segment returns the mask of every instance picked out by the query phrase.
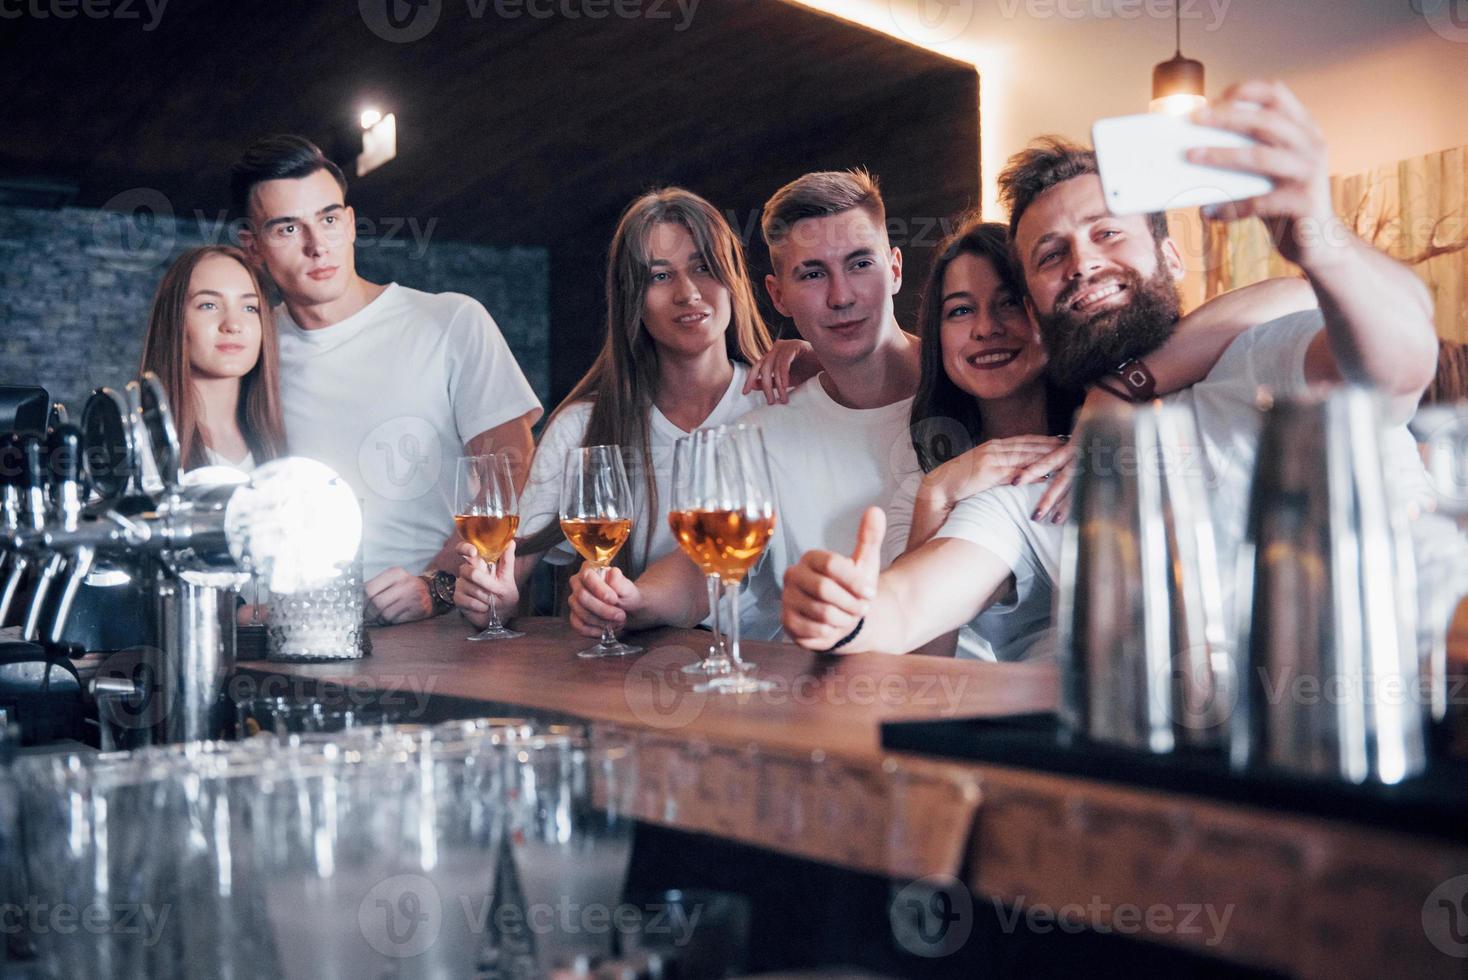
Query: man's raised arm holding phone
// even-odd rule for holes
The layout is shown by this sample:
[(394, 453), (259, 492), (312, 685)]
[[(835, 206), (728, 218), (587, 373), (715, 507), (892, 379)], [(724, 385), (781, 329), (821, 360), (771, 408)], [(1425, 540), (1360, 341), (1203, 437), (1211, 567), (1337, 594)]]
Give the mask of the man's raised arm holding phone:
[(1404, 422), (1415, 410), (1422, 392), (1433, 379), (1437, 353), (1432, 301), (1425, 286), (1410, 269), (1360, 239), (1336, 216), (1331, 201), (1325, 143), (1318, 127), (1299, 99), (1280, 82), (1250, 81), (1230, 87), (1216, 105), (1195, 112), (1194, 122), (1240, 133), (1257, 142), (1245, 148), (1199, 148), (1188, 152), (1190, 162), (1263, 175), (1275, 183), (1272, 192), (1249, 199), (1205, 207), (1206, 216), (1227, 221), (1256, 215), (1263, 220), (1281, 254), (1302, 268), (1317, 294), (1326, 327), (1306, 351), (1305, 372), (1309, 381), (1343, 380), (1371, 384), (1393, 398), (1393, 419)]

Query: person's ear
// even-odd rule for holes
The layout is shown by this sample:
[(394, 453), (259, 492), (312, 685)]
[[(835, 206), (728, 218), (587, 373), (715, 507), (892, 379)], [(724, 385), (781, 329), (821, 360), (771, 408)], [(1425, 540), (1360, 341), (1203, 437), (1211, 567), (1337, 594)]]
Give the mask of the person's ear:
[(357, 233), (354, 207), (347, 205), (344, 210), (345, 218), (348, 224), (348, 229), (345, 240), (347, 244), (355, 244)]
[(891, 257), (890, 264), (892, 280), (890, 292), (894, 296), (900, 291), (902, 284), (902, 274), (903, 258), (900, 248), (894, 246), (891, 250)]
[(792, 318), (783, 301), (780, 279), (775, 274), (767, 274), (765, 278), (765, 285), (773, 305), (783, 317)]
[(1175, 282), (1179, 282), (1184, 278), (1186, 269), (1178, 247), (1172, 238), (1168, 237), (1161, 243), (1159, 251), (1171, 277)]
[(257, 267), (261, 265), (258, 239), (249, 223), (246, 219), (237, 227), (236, 238), (239, 248), (245, 253), (251, 264)]

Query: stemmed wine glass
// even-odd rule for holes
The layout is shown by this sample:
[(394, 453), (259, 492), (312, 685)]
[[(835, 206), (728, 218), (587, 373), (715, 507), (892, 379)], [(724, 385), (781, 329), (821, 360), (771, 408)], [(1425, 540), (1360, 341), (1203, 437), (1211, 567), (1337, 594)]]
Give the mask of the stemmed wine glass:
[(694, 687), (696, 692), (747, 694), (773, 689), (774, 683), (752, 677), (752, 665), (741, 661), (739, 646), (739, 584), (761, 555), (774, 531), (776, 518), (773, 485), (761, 432), (756, 425), (738, 424), (713, 430), (711, 452), (694, 455), (694, 484), (710, 489), (705, 505), (694, 511), (692, 537), (723, 584), (729, 602), (726, 645), (731, 670)]
[(679, 548), (705, 573), (713, 641), (706, 658), (681, 668), (685, 673), (718, 675), (731, 672), (732, 665), (719, 630), (720, 575), (708, 546), (707, 536), (699, 532), (700, 517), (717, 504), (716, 483), (711, 458), (717, 442), (715, 429), (700, 429), (675, 442), (668, 519)]
[[(582, 557), (593, 564), (604, 579), (611, 562), (631, 534), (633, 502), (620, 446), (592, 446), (568, 451), (562, 486), (560, 524), (565, 536)], [(581, 658), (620, 656), (641, 652), (641, 648), (619, 642), (610, 626), (605, 626), (599, 644), (578, 653)]]
[[(503, 453), (463, 456), (457, 464), (455, 521), (460, 537), (474, 545), (493, 573), (495, 565), (515, 535), (519, 522), (517, 497), (509, 455)], [(508, 639), (524, 636), (522, 632), (509, 629), (500, 622), (494, 595), (489, 593), (490, 618), (486, 628), (467, 638), (474, 641)]]

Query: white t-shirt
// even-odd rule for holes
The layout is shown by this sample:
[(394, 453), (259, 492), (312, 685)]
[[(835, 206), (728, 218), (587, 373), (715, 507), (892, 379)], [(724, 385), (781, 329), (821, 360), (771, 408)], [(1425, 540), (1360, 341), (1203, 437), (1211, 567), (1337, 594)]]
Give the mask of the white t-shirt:
[(883, 506), (890, 500), (903, 477), (918, 467), (907, 429), (912, 397), (875, 409), (850, 409), (837, 404), (826, 391), (820, 375), (795, 388), (786, 405), (768, 405), (750, 413), (743, 421), (761, 427), (770, 462), (777, 506), (776, 528), (764, 556), (752, 572), (741, 598), (741, 628), (747, 638), (764, 640), (781, 638), (780, 605), (784, 572), (808, 550), (823, 549), (850, 554), (854, 547), (862, 513), (871, 505)]
[[(1301, 393), (1308, 385), (1303, 367), (1308, 346), (1324, 325), (1318, 309), (1290, 314), (1243, 332), (1225, 351), (1206, 378), (1194, 386), (1164, 397), (1164, 403), (1185, 405), (1193, 412), (1201, 442), (1204, 485), (1210, 502), (1221, 580), (1227, 607), (1225, 622), (1232, 625), (1231, 595), (1237, 558), (1246, 530), (1248, 502), (1262, 419), (1256, 400), (1261, 389), (1281, 394)], [(1032, 573), (1057, 582), (1062, 531), (1060, 526), (1030, 521), (1026, 510), (1006, 497), (1011, 488), (997, 488), (966, 501), (961, 516), (958, 509), (938, 535), (974, 540), (1007, 562), (1018, 576)], [(1389, 428), (1383, 439), (1383, 458), (1396, 499), (1404, 505), (1426, 488), (1426, 473), (1406, 425)], [(1034, 602), (1040, 602), (1038, 589), (1033, 591)]]
[(306, 332), (296, 325), (283, 305), (275, 310), (279, 321), (282, 399), (289, 452), (326, 462), (352, 487), (364, 506), (363, 561), (367, 580), (395, 565), (414, 573), (424, 569), (453, 530), (453, 510), (457, 462), (469, 438), (531, 412), (538, 419), (540, 405), (492, 318), (479, 302), (462, 294), (422, 292), (393, 283), (361, 310), (339, 323)]
[[(885, 510), (887, 521), (887, 531), (883, 542), (881, 562), (884, 569), (906, 551), (918, 492), (924, 475), (914, 454), (914, 472), (903, 475), (899, 486)], [(959, 658), (992, 661), (999, 659), (993, 643), (975, 630), (973, 622), (960, 628), (954, 654)]]
[(935, 538), (959, 538), (989, 550), (1007, 564), (1015, 576), (1015, 593), (1009, 600), (991, 605), (963, 627), (989, 646), (989, 659), (1005, 662), (1042, 659), (1055, 654), (1053, 619), (1054, 573), (1039, 557), (1058, 537), (1058, 527), (1047, 522), (1035, 522), (1031, 517), (1048, 484), (1042, 482), (1018, 486), (1000, 486), (958, 502)]
[(239, 460), (230, 460), (210, 447), (204, 446), (208, 466), (223, 466), (235, 469), (245, 473), (251, 472), (257, 467), (252, 451), (247, 450), (245, 456)]
[[(520, 504), (520, 524), (517, 536), (523, 539), (559, 521), (560, 495), (567, 452), (582, 446), (591, 413), (590, 402), (574, 404), (559, 412), (542, 434)], [(676, 441), (689, 435), (653, 405), (649, 419), (649, 444), (658, 502), (656, 515), (649, 516), (642, 475), (629, 470), (628, 476), (634, 498), (634, 521), (631, 539), (631, 568), (634, 577), (649, 565), (678, 548), (667, 520), (670, 496), (673, 451)], [(699, 427), (712, 427), (732, 423), (755, 408), (768, 404), (759, 389), (743, 395), (742, 390), (748, 379), (749, 367), (736, 361), (733, 379), (718, 403)], [(547, 560), (558, 564), (576, 560), (576, 552), (563, 540), (547, 554)], [(646, 530), (649, 519), (653, 529), (649, 548)]]

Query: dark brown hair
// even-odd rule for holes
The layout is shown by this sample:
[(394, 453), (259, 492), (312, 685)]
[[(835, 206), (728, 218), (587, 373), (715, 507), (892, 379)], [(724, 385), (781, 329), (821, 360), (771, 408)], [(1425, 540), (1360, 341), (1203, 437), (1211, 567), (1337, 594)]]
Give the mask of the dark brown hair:
[(315, 144), (299, 135), (276, 135), (263, 138), (250, 145), (230, 169), (230, 199), (236, 217), (248, 218), (250, 198), (255, 186), (270, 180), (303, 178), (319, 170), (326, 170), (340, 186), (345, 201), (347, 190), (347, 182), (340, 167), (329, 159)]
[(1436, 375), (1422, 396), (1422, 404), (1428, 404), (1459, 401), (1468, 398), (1468, 344), (1440, 339)]
[[(1021, 218), (1030, 205), (1043, 193), (1056, 185), (1080, 176), (1098, 174), (1098, 166), (1094, 151), (1054, 135), (1037, 138), (1024, 149), (1010, 157), (998, 178), (1000, 202), (1009, 212), (1009, 238), (1014, 242)], [(1147, 214), (1147, 223), (1155, 241), (1159, 243), (1168, 237), (1166, 214), (1161, 211)]]
[(180, 468), (187, 470), (206, 464), (207, 460), (191, 366), (185, 322), (191, 278), (196, 267), (205, 258), (217, 254), (238, 262), (249, 274), (260, 304), (261, 346), (258, 362), (241, 379), (236, 422), (257, 463), (285, 453), (285, 441), (280, 401), (276, 327), (261, 279), (240, 249), (224, 245), (208, 245), (185, 251), (166, 271), (154, 297), (141, 360), (141, 370), (157, 373), (173, 410), (181, 449)]
[[(1024, 296), (1023, 282), (1013, 260), (1005, 225), (969, 217), (941, 245), (929, 271), (919, 311), (920, 349), (920, 378), (910, 417), (910, 436), (920, 464), (926, 473), (988, 439), (981, 401), (955, 384), (944, 370), (941, 339), (943, 282), (948, 266), (961, 255), (970, 254), (991, 263), (1003, 286), (1017, 298)], [(1078, 393), (1058, 388), (1045, 379), (1047, 435), (1069, 434), (1081, 399)]]
[[(567, 406), (588, 401), (592, 409), (582, 446), (619, 445), (640, 455), (648, 510), (642, 523), (649, 546), (657, 519), (658, 503), (650, 446), (649, 415), (659, 384), (658, 348), (641, 320), (650, 274), (647, 244), (651, 230), (659, 223), (675, 223), (687, 230), (717, 281), (731, 293), (731, 319), (725, 336), (729, 358), (754, 363), (773, 346), (769, 331), (758, 309), (741, 244), (725, 218), (705, 199), (685, 189), (674, 187), (648, 192), (632, 202), (621, 216), (610, 245), (606, 275), (606, 334), (594, 364), (549, 417), (546, 428)], [(521, 554), (537, 554), (557, 544), (562, 534), (554, 524), (521, 542)], [(617, 562), (630, 561), (629, 549), (623, 549)]]
[(879, 227), (885, 228), (885, 206), (877, 180), (862, 167), (843, 171), (827, 171), (807, 173), (777, 190), (764, 205), (761, 220), (761, 230), (767, 244), (773, 250), (787, 239), (794, 225), (804, 219), (834, 215), (856, 208), (864, 209)]

